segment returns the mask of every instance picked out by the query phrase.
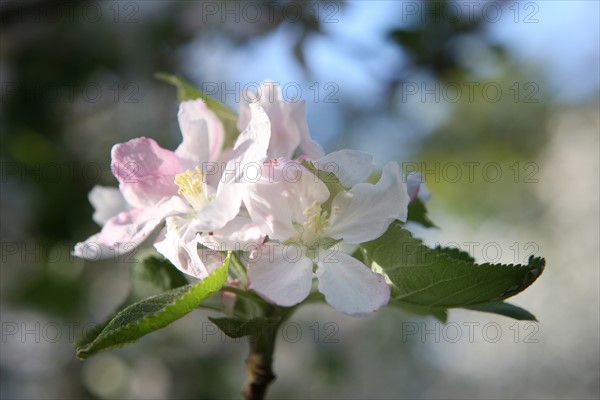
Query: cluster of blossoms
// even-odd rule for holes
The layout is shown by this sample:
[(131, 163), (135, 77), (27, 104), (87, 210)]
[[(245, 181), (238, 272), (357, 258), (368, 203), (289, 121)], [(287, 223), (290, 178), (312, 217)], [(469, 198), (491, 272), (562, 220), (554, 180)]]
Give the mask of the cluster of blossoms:
[(115, 145), (112, 150), (112, 169), (120, 188), (94, 187), (89, 196), (95, 210), (94, 219), (103, 229), (75, 247), (74, 254), (83, 258), (93, 259), (133, 250), (144, 243), (150, 244), (181, 271), (202, 280), (222, 263), (221, 251), (251, 249), (247, 258), (247, 286), (269, 302), (282, 306), (292, 306), (301, 302), (310, 294), (316, 275), (319, 290), (334, 308), (349, 315), (363, 315), (373, 312), (389, 301), (390, 289), (383, 275), (376, 273), (351, 255), (359, 244), (376, 239), (383, 234), (394, 220), (406, 221), (408, 204), (412, 198), (426, 196), (419, 174), (405, 178), (397, 163), (391, 162), (384, 166), (376, 184), (367, 182), (374, 172), (371, 155), (356, 150), (342, 150), (327, 154), (309, 136), (303, 102), (287, 103), (278, 92), (270, 99), (265, 96), (241, 103), (237, 125), (240, 134), (232, 148), (224, 148), (225, 130), (219, 118), (200, 99), (181, 102), (178, 117), (183, 140), (175, 151), (163, 149), (154, 140), (142, 137)]

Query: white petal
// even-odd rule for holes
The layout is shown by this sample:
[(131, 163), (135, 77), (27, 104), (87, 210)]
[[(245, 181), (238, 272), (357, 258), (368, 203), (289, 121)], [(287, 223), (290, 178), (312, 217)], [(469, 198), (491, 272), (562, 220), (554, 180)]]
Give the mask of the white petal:
[(268, 154), (270, 158), (287, 157), (291, 157), (293, 153), (300, 143), (301, 138), (299, 122), (301, 123), (304, 118), (297, 120), (291, 117), (298, 104), (284, 102), (280, 88), (274, 83), (269, 81), (265, 81), (256, 93), (249, 92), (243, 95), (239, 107), (238, 130), (246, 129), (251, 119), (251, 108), (258, 104), (266, 113), (270, 122), (271, 130), (270, 140), (268, 144)]
[(293, 101), (286, 101), (283, 97), (280, 89), (276, 83), (266, 80), (260, 87), (258, 92), (248, 92), (243, 95), (239, 107), (238, 130), (242, 130), (246, 128), (250, 120), (250, 104), (255, 103), (261, 106), (267, 114), (271, 124), (271, 137), (268, 150), (269, 158), (287, 157), (291, 158), (298, 147), (304, 155), (311, 159), (316, 159), (322, 157), (324, 153), (320, 145), (310, 138), (305, 114), (305, 105), (303, 100)]
[(219, 183), (215, 199), (207, 204), (198, 214), (193, 223), (193, 229), (199, 232), (210, 232), (215, 231), (223, 227), (239, 213), (244, 187), (246, 173), (260, 173), (262, 164), (265, 158), (270, 135), (270, 126), (269, 121), (264, 111), (261, 107), (255, 104), (251, 104), (252, 118), (248, 126), (239, 136), (232, 151), (230, 160), (228, 161)]
[(111, 245), (107, 245), (100, 240), (101, 233), (96, 234), (91, 236), (83, 242), (76, 243), (71, 255), (87, 260), (94, 261), (112, 258), (118, 259), (122, 256), (136, 249), (139, 244), (134, 242), (114, 243)]
[(420, 186), (419, 188), (418, 197), (422, 202), (427, 202), (431, 197), (431, 193), (427, 187), (426, 183), (424, 181)]
[[(248, 164), (253, 163), (252, 167), (260, 168), (260, 166), (267, 156), (267, 150), (271, 134), (271, 126), (266, 113), (259, 105), (251, 103), (250, 106), (252, 117), (249, 124), (240, 134), (234, 145), (230, 161), (226, 165), (221, 182), (229, 182), (233, 180), (237, 183), (241, 183), (245, 182), (244, 175)], [(251, 172), (255, 171), (253, 168)]]
[(251, 249), (262, 244), (265, 234), (260, 228), (259, 224), (254, 223), (247, 217), (238, 216), (221, 228), (213, 232), (205, 233), (199, 235), (199, 243), (211, 249), (218, 249), (222, 251), (231, 250), (238, 250), (246, 248)]
[(311, 260), (301, 254), (301, 248), (280, 245), (270, 246), (265, 245), (253, 261), (249, 262), (248, 273), (249, 288), (253, 290), (268, 301), (281, 306), (292, 306), (299, 303), (307, 297), (311, 290), (312, 284), (312, 270), (313, 264)]
[(208, 276), (209, 272), (205, 265), (202, 261), (197, 246), (198, 242), (193, 233), (188, 230), (189, 221), (184, 218), (176, 217), (169, 217), (166, 221), (166, 226), (157, 239), (154, 245), (155, 248), (181, 271), (196, 278), (201, 279)]
[(351, 255), (355, 252), (359, 245), (357, 244), (352, 244), (342, 241), (335, 245), (335, 249), (340, 252)]
[(286, 240), (297, 233), (292, 223), (293, 217), (287, 199), (287, 194), (279, 184), (266, 182), (268, 183), (259, 183), (247, 186), (247, 190), (244, 191), (244, 203), (252, 220), (256, 223), (260, 225), (271, 238), (277, 240)]
[(323, 157), (315, 161), (316, 167), (334, 173), (344, 187), (350, 188), (357, 184), (365, 181), (371, 174), (374, 168), (371, 155), (367, 153), (354, 150), (342, 150), (330, 153)]
[(354, 186), (350, 191), (340, 193), (333, 199), (332, 206), (331, 228), (327, 234), (336, 239), (342, 239), (350, 243), (356, 244), (372, 240), (382, 235), (387, 229), (390, 223), (397, 219), (402, 221), (406, 220), (409, 198), (406, 186), (402, 179), (400, 168), (397, 163), (391, 162), (384, 167), (382, 176), (377, 184), (361, 183)]
[(239, 185), (232, 183), (222, 183), (214, 199), (210, 201), (199, 211), (194, 216), (190, 226), (193, 230), (200, 233), (207, 232), (213, 232), (222, 228), (229, 222), (239, 213), (241, 202), (241, 195)]
[[(297, 221), (301, 221), (306, 218), (303, 214), (307, 207), (311, 206), (315, 201), (321, 204), (325, 202), (329, 197), (330, 193), (328, 188), (320, 179), (307, 169), (296, 162), (290, 161), (282, 165), (285, 170), (290, 170), (294, 173), (287, 173), (288, 178), (283, 179), (279, 184), (283, 186), (287, 196), (288, 202), (293, 218)], [(294, 171), (298, 171), (297, 175)]]
[(269, 179), (264, 179), (258, 183), (247, 185), (244, 194), (244, 203), (253, 221), (266, 224), (271, 239), (286, 240), (298, 234), (294, 227), (293, 222), (300, 222), (305, 220), (304, 212), (313, 202), (324, 203), (329, 197), (329, 191), (324, 183), (298, 162), (284, 159), (279, 159), (263, 167), (263, 176)]
[[(322, 157), (326, 154), (320, 144), (310, 138), (308, 131), (308, 129), (305, 130), (307, 131), (303, 131), (301, 140), (300, 147), (301, 154), (311, 159), (317, 159)], [(304, 112), (301, 113), (304, 115)]]
[(131, 208), (117, 187), (107, 187), (95, 185), (88, 195), (88, 198), (95, 210), (93, 216), (93, 220), (97, 223), (102, 226), (112, 217), (123, 211), (125, 211)]
[(193, 169), (205, 162), (211, 162), (216, 161), (219, 156), (225, 135), (223, 126), (219, 119), (206, 105), (202, 99), (183, 101), (179, 106), (178, 118), (179, 124), (183, 139), (181, 143), (175, 152), (180, 158), (182, 163), (186, 169)]
[(94, 260), (118, 257), (134, 250), (151, 235), (166, 217), (179, 214), (188, 214), (192, 209), (180, 197), (175, 196), (168, 198), (164, 198), (154, 207), (144, 209), (134, 208), (119, 213), (108, 220), (103, 226), (101, 231), (75, 246), (72, 254), (78, 257), (90, 260)]
[(389, 302), (390, 294), (390, 288), (386, 283), (383, 276), (374, 272), (358, 260), (344, 253), (340, 253), (318, 262), (318, 268), (316, 273), (318, 280), (318, 290), (324, 294), (327, 302), (340, 312), (353, 316), (364, 316), (370, 314)]

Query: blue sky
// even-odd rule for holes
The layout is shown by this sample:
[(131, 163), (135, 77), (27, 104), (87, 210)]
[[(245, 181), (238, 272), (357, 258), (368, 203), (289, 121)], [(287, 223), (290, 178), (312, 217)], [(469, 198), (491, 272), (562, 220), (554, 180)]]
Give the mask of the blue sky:
[[(327, 35), (312, 35), (307, 41), (304, 48), (312, 76), (308, 77), (293, 57), (293, 43), (299, 32), (293, 24), (281, 26), (271, 34), (255, 39), (246, 46), (238, 47), (218, 39), (218, 36), (201, 35), (182, 54), (189, 67), (187, 73), (197, 82), (226, 82), (230, 91), (238, 81), (241, 86), (248, 82), (259, 82), (270, 79), (283, 85), (290, 82), (303, 88), (301, 96), (306, 101), (309, 124), (315, 138), (325, 144), (339, 134), (340, 121), (344, 117), (338, 104), (326, 104), (323, 97), (332, 91), (323, 90), (326, 83), (332, 82), (340, 88), (336, 96), (341, 104), (352, 104), (373, 109), (379, 107), (389, 77), (399, 72), (403, 65), (403, 55), (385, 36), (390, 30), (407, 24), (420, 1), (348, 1), (345, 7), (336, 10), (333, 16), (338, 22), (322, 24)], [(488, 1), (457, 1), (463, 6), (461, 18), (468, 18), (468, 4), (473, 4), (472, 13), (485, 15), (487, 22), (486, 34), (489, 40), (504, 45), (513, 56), (520, 68), (538, 71), (540, 82), (548, 83), (541, 90), (555, 102), (570, 103), (597, 99), (600, 88), (600, 10), (598, 1), (550, 1), (526, 1), (507, 3), (501, 15), (495, 14), (495, 7), (485, 8)], [(443, 105), (428, 104), (429, 126), (426, 130), (435, 128), (436, 114), (442, 119), (446, 112)], [(319, 84), (319, 99), (315, 101), (315, 81)], [(475, 51), (475, 59), (482, 59), (482, 54)], [(236, 107), (232, 98), (226, 98), (227, 102)], [(318, 130), (313, 129), (314, 121), (318, 121)], [(416, 10), (418, 17), (424, 10)], [(419, 109), (413, 114), (419, 118)]]
[[(597, 93), (599, 86), (600, 10), (598, 1), (556, 1), (548, 0), (534, 2), (524, 1), (511, 3), (503, 9), (501, 17), (496, 18), (493, 8), (484, 9), (486, 1), (476, 2), (457, 1), (463, 5), (462, 18), (468, 18), (467, 3), (476, 3), (482, 6), (472, 6), (472, 13), (486, 15), (489, 22), (487, 32), (490, 39), (504, 44), (522, 64), (540, 67), (559, 100), (572, 101)], [(340, 22), (322, 24), (328, 35), (312, 37), (307, 43), (306, 51), (308, 62), (318, 81), (337, 81), (349, 96), (360, 94), (375, 95), (378, 90), (378, 78), (393, 74), (401, 61), (401, 56), (385, 38), (388, 31), (403, 24), (414, 12), (415, 1), (349, 1), (346, 7), (336, 10), (333, 17)], [(267, 77), (280, 82), (307, 82), (292, 55), (290, 38), (295, 36), (294, 26), (283, 26), (273, 34), (261, 38), (242, 50), (211, 52), (214, 56), (212, 62), (205, 60), (206, 52), (196, 53), (204, 59), (200, 63), (219, 74), (223, 73), (223, 65), (231, 65), (227, 72), (229, 80), (242, 82), (261, 81)], [(367, 56), (356, 57), (360, 52)], [(416, 15), (421, 15), (422, 10), (418, 10)]]

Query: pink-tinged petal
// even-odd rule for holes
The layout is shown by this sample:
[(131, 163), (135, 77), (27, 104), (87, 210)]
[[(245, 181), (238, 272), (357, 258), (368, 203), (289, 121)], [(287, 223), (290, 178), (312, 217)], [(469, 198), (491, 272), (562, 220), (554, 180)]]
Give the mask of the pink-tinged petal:
[(108, 220), (104, 225), (101, 231), (75, 246), (73, 255), (84, 259), (95, 260), (116, 257), (134, 250), (153, 233), (156, 228), (167, 216), (190, 213), (191, 208), (180, 198), (176, 196), (160, 201), (157, 206), (145, 209), (132, 209), (119, 213)]
[(415, 198), (417, 198), (424, 202), (428, 201), (431, 196), (431, 194), (427, 188), (425, 183), (420, 172), (412, 172), (407, 175), (406, 180), (407, 188), (411, 203)]
[(313, 264), (311, 260), (303, 255), (300, 248), (289, 249), (292, 246), (276, 245), (264, 245), (253, 260), (248, 265), (248, 276), (249, 288), (253, 290), (266, 300), (275, 304), (286, 307), (296, 305), (305, 299), (311, 291), (313, 274), (312, 270)]
[[(223, 307), (223, 313), (233, 318), (236, 303), (237, 299), (237, 294), (227, 291), (221, 291), (221, 303)], [(235, 288), (239, 288), (238, 289), (242, 287), (241, 282), (238, 278), (228, 282), (224, 286)]]
[(194, 229), (200, 232), (208, 232), (218, 230), (235, 217), (239, 212), (242, 200), (243, 190), (243, 185), (247, 179), (244, 175), (250, 172), (254, 175), (262, 173), (260, 169), (266, 155), (270, 134), (270, 126), (268, 118), (260, 106), (251, 103), (252, 118), (249, 125), (239, 136), (231, 152), (231, 157), (224, 169), (219, 173), (220, 177), (215, 199), (207, 204), (195, 218), (193, 225)]
[(210, 272), (206, 266), (202, 261), (198, 249), (198, 242), (194, 234), (188, 230), (189, 220), (179, 217), (169, 217), (166, 221), (166, 227), (161, 232), (153, 246), (174, 265), (181, 271), (198, 279), (202, 279), (208, 276)]
[(382, 176), (377, 184), (361, 183), (354, 186), (350, 191), (338, 193), (332, 203), (331, 229), (326, 233), (334, 239), (342, 239), (349, 243), (357, 244), (375, 239), (383, 234), (387, 229), (390, 223), (397, 219), (402, 221), (406, 221), (409, 198), (406, 185), (403, 181), (401, 172), (397, 163), (391, 162), (384, 167)]
[(265, 110), (271, 123), (271, 139), (269, 144), (268, 153), (270, 158), (286, 157), (290, 159), (299, 146), (302, 153), (314, 160), (325, 155), (321, 147), (315, 142), (310, 139), (306, 121), (304, 101), (284, 100), (280, 89), (275, 82), (265, 81), (257, 93), (249, 91), (243, 95), (239, 107), (238, 130), (244, 130), (250, 121), (250, 104), (257, 103)]
[(270, 238), (283, 241), (297, 234), (293, 224), (293, 215), (289, 206), (288, 201), (289, 193), (285, 191), (283, 187), (275, 183), (266, 183), (260, 184), (248, 185), (247, 190), (244, 191), (244, 203), (252, 220), (261, 226)]
[(111, 218), (121, 212), (131, 208), (117, 187), (107, 187), (96, 185), (92, 189), (88, 195), (88, 199), (94, 208), (93, 220), (98, 224), (102, 226)]
[(271, 133), (271, 126), (268, 117), (263, 108), (256, 104), (249, 105), (252, 117), (246, 128), (241, 132), (237, 139), (232, 151), (231, 158), (228, 162), (223, 172), (221, 182), (228, 182), (243, 183), (248, 180), (244, 175), (251, 172), (253, 176), (267, 156), (267, 150)]
[(133, 209), (128, 211), (122, 212), (107, 221), (100, 233), (98, 238), (101, 243), (111, 246), (115, 244), (128, 243), (134, 243), (138, 245), (148, 237), (152, 233), (156, 226), (162, 222), (162, 218), (154, 215), (146, 211), (138, 209)]
[(113, 146), (111, 154), (112, 158), (111, 166), (114, 175), (119, 180), (121, 192), (129, 204), (135, 207), (148, 207), (154, 205), (163, 198), (176, 195), (178, 188), (174, 181), (174, 176), (184, 170), (177, 155), (171, 151), (161, 148), (154, 140), (146, 138), (138, 138)]
[(345, 314), (353, 316), (365, 316), (375, 311), (389, 302), (390, 294), (390, 289), (383, 275), (375, 273), (362, 263), (351, 256), (343, 253), (338, 253), (319, 262), (316, 274), (318, 279), (318, 290), (325, 295), (326, 301), (337, 310)]
[(250, 123), (252, 116), (251, 107), (257, 104), (261, 106), (265, 111), (271, 124), (271, 136), (268, 148), (268, 154), (270, 158), (285, 157), (291, 157), (293, 153), (300, 143), (300, 137), (297, 126), (290, 124), (290, 114), (291, 108), (287, 106), (298, 107), (292, 103), (286, 104), (282, 97), (280, 88), (274, 83), (269, 81), (265, 81), (256, 93), (248, 91), (241, 97), (241, 101), (239, 105), (239, 114), (237, 126), (240, 131), (244, 130)]
[(342, 150), (330, 153), (314, 162), (315, 166), (319, 169), (335, 173), (341, 184), (347, 188), (350, 188), (359, 183), (363, 182), (372, 174), (374, 167), (371, 155), (362, 151), (350, 150)]
[(175, 152), (180, 158), (182, 163), (186, 169), (193, 169), (205, 162), (213, 162), (217, 160), (220, 154), (225, 135), (223, 125), (217, 116), (206, 105), (202, 99), (183, 101), (179, 106), (178, 119), (183, 138), (182, 142)]
[(101, 232), (90, 237), (85, 242), (79, 243), (75, 246), (74, 255), (86, 259), (94, 260), (115, 257), (130, 252), (139, 246), (154, 230), (161, 222), (161, 218), (155, 218), (142, 210), (136, 209), (131, 210), (120, 213), (109, 219), (104, 225)]
[(407, 191), (411, 202), (417, 197), (419, 192), (420, 186), (423, 181), (422, 178), (422, 174), (419, 172), (412, 172), (407, 175), (406, 179)]

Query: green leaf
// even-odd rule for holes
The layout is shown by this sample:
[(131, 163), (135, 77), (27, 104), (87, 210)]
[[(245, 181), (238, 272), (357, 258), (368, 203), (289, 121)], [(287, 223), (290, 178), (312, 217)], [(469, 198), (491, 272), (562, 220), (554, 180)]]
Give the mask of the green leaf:
[(444, 308), (428, 308), (415, 306), (403, 303), (395, 302), (391, 302), (390, 305), (401, 310), (408, 312), (412, 314), (423, 316), (432, 316), (439, 321), (443, 323), (446, 323), (448, 319), (448, 310)]
[(135, 265), (133, 269), (133, 281), (138, 283), (142, 282), (157, 289), (160, 292), (172, 289), (186, 285), (188, 282), (183, 273), (177, 269), (174, 265), (167, 260), (152, 256), (143, 260), (143, 262)]
[(192, 100), (200, 98), (205, 102), (208, 108), (214, 112), (223, 124), (226, 134), (224, 144), (224, 148), (232, 147), (239, 134), (236, 124), (237, 122), (237, 114), (229, 107), (223, 103), (209, 96), (201, 90), (195, 87), (183, 79), (177, 76), (164, 73), (156, 73), (155, 76), (158, 79), (171, 84), (177, 88), (178, 92), (178, 99), (180, 102), (188, 100)]
[[(142, 299), (188, 284), (187, 280), (181, 272), (167, 260), (154, 257), (147, 257), (143, 262), (135, 264), (131, 271), (131, 288), (128, 296), (116, 309), (115, 314), (124, 309), (128, 306)], [(84, 332), (83, 336), (78, 339), (76, 343), (77, 347), (83, 346), (96, 338), (113, 318), (109, 318)]]
[(467, 309), (484, 312), (493, 313), (520, 320), (533, 321), (537, 321), (536, 317), (532, 314), (526, 310), (517, 306), (505, 302), (499, 301), (501, 302), (486, 303), (474, 306), (467, 307)]
[(392, 285), (392, 296), (390, 302), (428, 308), (442, 308), (465, 307), (498, 301), (513, 296), (531, 285), (544, 269), (545, 259), (531, 256), (527, 265), (476, 264), (463, 253), (450, 249), (430, 249), (419, 240), (412, 237), (410, 233), (402, 228), (401, 223), (395, 221), (381, 238), (361, 245), (368, 260), (372, 261), (373, 270), (385, 273)]
[(437, 228), (437, 226), (429, 219), (425, 205), (425, 204), (420, 198), (416, 198), (408, 204), (408, 215), (407, 220), (420, 224), (425, 227), (430, 228)]
[(228, 336), (232, 338), (240, 338), (246, 336), (254, 336), (260, 334), (268, 329), (275, 329), (279, 322), (279, 320), (274, 318), (258, 317), (249, 320), (238, 318), (208, 318), (212, 322)]
[(229, 258), (227, 258), (222, 266), (206, 278), (194, 284), (185, 285), (143, 300), (127, 307), (117, 313), (111, 320), (88, 333), (77, 344), (77, 357), (83, 359), (104, 350), (125, 345), (134, 341), (149, 333), (164, 327), (186, 315), (194, 309), (205, 299), (219, 290), (225, 282), (228, 276)]

